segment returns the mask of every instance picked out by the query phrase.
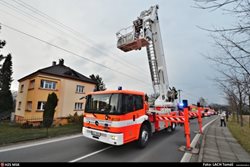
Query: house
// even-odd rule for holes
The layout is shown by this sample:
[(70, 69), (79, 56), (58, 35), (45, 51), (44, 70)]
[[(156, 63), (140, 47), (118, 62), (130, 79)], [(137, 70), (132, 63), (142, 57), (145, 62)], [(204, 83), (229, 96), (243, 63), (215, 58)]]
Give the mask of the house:
[(59, 100), (56, 109), (54, 116), (54, 120), (63, 124), (67, 122), (67, 117), (77, 112), (78, 116), (83, 113), (85, 100), (83, 97), (88, 93), (93, 91), (95, 87), (96, 82), (91, 79), (64, 65), (64, 60), (60, 59), (58, 64), (54, 61), (51, 66), (39, 70), (18, 80), (19, 82), (19, 88), (16, 100), (15, 119), (18, 123), (19, 122), (29, 121), (33, 123), (37, 122), (38, 123), (42, 121), (45, 103), (47, 100), (48, 94), (55, 92)]

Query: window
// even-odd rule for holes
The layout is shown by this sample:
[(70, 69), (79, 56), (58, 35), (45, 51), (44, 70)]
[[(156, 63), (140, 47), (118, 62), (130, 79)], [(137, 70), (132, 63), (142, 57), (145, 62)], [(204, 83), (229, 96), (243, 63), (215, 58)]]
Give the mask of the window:
[(84, 110), (82, 109), (83, 103), (75, 103), (75, 110)]
[(45, 103), (47, 102), (39, 101), (37, 105), (37, 110), (43, 111), (45, 108)]
[(120, 94), (99, 94), (95, 95), (88, 95), (87, 98), (85, 112), (88, 113), (94, 113), (111, 114), (121, 114), (121, 112), (119, 100), (121, 96)]
[(142, 96), (136, 95), (135, 94), (134, 99), (135, 110), (138, 110), (143, 109), (143, 100)]
[(123, 108), (122, 106), (123, 112), (127, 113), (125, 112), (132, 112), (133, 110), (133, 95), (124, 94), (123, 97)]
[(124, 94), (123, 97), (123, 106), (122, 108), (123, 112), (130, 112), (138, 110), (143, 109), (143, 100), (142, 96), (136, 95), (132, 95)]
[(56, 87), (56, 82), (44, 80), (41, 80), (40, 87), (46, 89), (55, 89)]
[(20, 93), (22, 93), (24, 88), (24, 87), (23, 83), (20, 88)]
[(110, 112), (108, 113), (114, 114), (122, 112), (121, 111), (119, 105), (119, 94), (112, 94), (110, 100), (109, 104)]
[(34, 89), (35, 84), (35, 80), (31, 80), (29, 84), (29, 89)]
[(22, 109), (21, 108), (21, 102), (19, 100), (18, 105), (18, 110)]
[(78, 85), (77, 85), (76, 89), (76, 93), (84, 93), (84, 86)]
[(32, 101), (28, 101), (27, 103), (27, 107), (26, 110), (28, 111), (32, 111)]
[(110, 114), (117, 115), (135, 111), (143, 109), (144, 105), (143, 104), (143, 97), (142, 95), (124, 94), (95, 94), (93, 95), (88, 95), (87, 98), (85, 112), (88, 113), (95, 113)]

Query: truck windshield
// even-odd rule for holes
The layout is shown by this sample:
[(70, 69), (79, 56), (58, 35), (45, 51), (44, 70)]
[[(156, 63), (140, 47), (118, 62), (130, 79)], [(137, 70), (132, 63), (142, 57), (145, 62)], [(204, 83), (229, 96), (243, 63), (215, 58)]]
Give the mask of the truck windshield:
[(122, 98), (120, 94), (101, 94), (99, 95), (88, 95), (87, 98), (85, 110), (86, 113), (93, 113), (110, 114), (121, 114), (121, 105), (119, 101), (122, 101), (118, 99)]

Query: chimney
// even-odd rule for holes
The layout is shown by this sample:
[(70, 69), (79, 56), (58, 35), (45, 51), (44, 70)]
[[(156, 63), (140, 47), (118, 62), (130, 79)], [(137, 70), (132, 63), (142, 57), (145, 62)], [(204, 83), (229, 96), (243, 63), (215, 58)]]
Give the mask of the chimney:
[(59, 59), (59, 65), (64, 65), (64, 59)]
[(56, 61), (53, 61), (52, 64), (52, 66), (55, 66), (56, 65)]

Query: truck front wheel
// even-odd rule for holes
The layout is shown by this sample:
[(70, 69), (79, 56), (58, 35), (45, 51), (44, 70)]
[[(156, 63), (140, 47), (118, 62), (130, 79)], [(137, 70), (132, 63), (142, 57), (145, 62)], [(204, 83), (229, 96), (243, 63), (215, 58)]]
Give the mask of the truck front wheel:
[(143, 148), (147, 145), (149, 138), (149, 134), (150, 136), (149, 131), (149, 129), (146, 124), (143, 124), (140, 130), (140, 133), (139, 138), (137, 142), (139, 148)]

